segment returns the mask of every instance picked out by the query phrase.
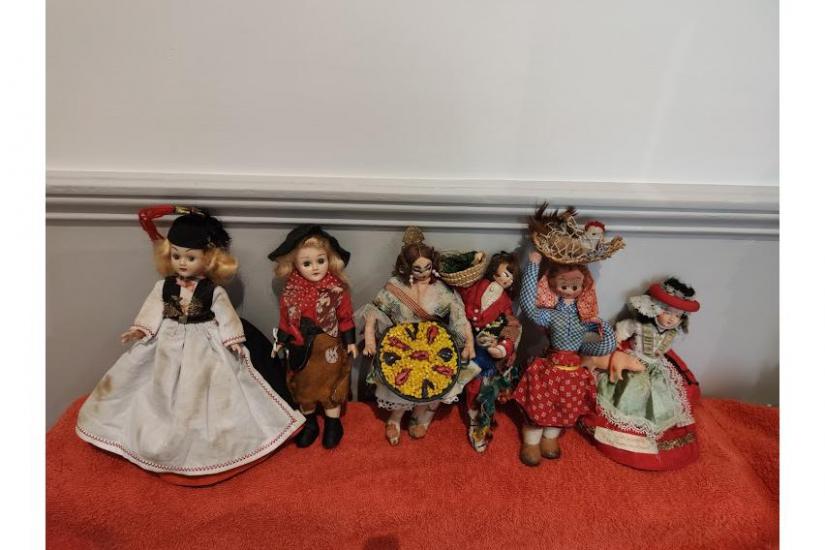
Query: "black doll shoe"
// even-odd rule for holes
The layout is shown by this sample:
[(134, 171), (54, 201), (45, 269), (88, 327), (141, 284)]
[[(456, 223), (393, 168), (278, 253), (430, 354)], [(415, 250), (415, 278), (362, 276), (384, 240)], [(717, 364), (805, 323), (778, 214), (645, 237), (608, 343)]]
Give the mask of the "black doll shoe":
[(322, 441), (323, 448), (332, 449), (338, 445), (343, 436), (343, 427), (340, 418), (335, 418), (325, 417), (324, 431)]
[[(302, 430), (296, 438), (296, 445), (300, 448), (304, 448), (310, 446), (316, 439), (319, 433), (319, 428), (316, 414), (314, 413), (310, 415), (306, 415), (306, 421)], [(325, 438), (326, 436), (326, 427), (325, 429)]]

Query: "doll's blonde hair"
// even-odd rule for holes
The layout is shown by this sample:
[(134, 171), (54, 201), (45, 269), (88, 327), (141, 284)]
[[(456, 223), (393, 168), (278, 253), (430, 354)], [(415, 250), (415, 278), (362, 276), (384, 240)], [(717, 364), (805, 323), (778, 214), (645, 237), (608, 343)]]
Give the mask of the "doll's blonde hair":
[(329, 266), (328, 271), (340, 279), (346, 285), (348, 285), (348, 281), (344, 272), (345, 267), (345, 263), (341, 257), (337, 254), (330, 244), (329, 240), (319, 235), (314, 235), (304, 238), (291, 252), (275, 258), (274, 272), (276, 277), (283, 279), (287, 278), (294, 271), (296, 258), (300, 249), (310, 247), (322, 250), (326, 253)]
[[(208, 248), (203, 250), (206, 267), (205, 272), (206, 277), (216, 284), (220, 285), (224, 285), (231, 281), (237, 273), (238, 267), (238, 261), (226, 251), (220, 248)], [(167, 238), (154, 245), (154, 261), (158, 272), (163, 276), (168, 276), (176, 274), (171, 261), (171, 247), (172, 245)]]

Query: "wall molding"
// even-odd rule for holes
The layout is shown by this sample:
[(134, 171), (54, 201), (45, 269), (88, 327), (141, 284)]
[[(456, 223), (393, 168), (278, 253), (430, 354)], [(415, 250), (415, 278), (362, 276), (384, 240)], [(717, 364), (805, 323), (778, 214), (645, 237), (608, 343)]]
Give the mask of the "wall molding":
[(195, 204), (212, 209), (232, 225), (288, 225), (323, 220), (324, 225), (344, 227), (402, 227), (415, 224), (425, 228), (464, 230), (476, 229), (522, 231), (524, 217), (545, 199), (555, 206), (576, 205), (584, 217), (602, 219), (611, 231), (624, 234), (737, 236), (776, 239), (779, 234), (779, 189), (774, 186), (617, 182), (569, 182), (526, 180), (378, 178), (171, 173), (50, 170), (46, 176), (46, 218), (48, 223), (134, 223), (138, 208), (157, 202), (174, 202)]

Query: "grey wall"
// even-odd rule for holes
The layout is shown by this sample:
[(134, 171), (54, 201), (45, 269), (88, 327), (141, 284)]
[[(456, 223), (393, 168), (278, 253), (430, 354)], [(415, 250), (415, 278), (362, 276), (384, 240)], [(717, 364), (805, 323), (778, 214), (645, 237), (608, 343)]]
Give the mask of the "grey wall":
[[(602, 316), (610, 318), (618, 313), (627, 297), (643, 290), (650, 281), (674, 273), (696, 286), (703, 308), (693, 316), (690, 335), (673, 345), (701, 380), (706, 394), (776, 404), (778, 400), (778, 242), (774, 237), (660, 236), (626, 235), (627, 248), (598, 268), (598, 287)], [(47, 224), (47, 419), (50, 425), (72, 400), (88, 392), (123, 351), (117, 336), (129, 326), (157, 276), (152, 267), (150, 242), (135, 222), (89, 223), (54, 221)], [(230, 290), (239, 312), (268, 335), (277, 320), (277, 298), (271, 290), (271, 264), (265, 256), (287, 233), (288, 226), (229, 226), (234, 240), (233, 250), (241, 262), (240, 280)], [(334, 227), (329, 230), (354, 253), (349, 273), (356, 307), (368, 301), (387, 279), (397, 251), (401, 232), (399, 228)], [(515, 248), (520, 238), (518, 230), (427, 230), (427, 240), (442, 248), (479, 248), (490, 251)]]

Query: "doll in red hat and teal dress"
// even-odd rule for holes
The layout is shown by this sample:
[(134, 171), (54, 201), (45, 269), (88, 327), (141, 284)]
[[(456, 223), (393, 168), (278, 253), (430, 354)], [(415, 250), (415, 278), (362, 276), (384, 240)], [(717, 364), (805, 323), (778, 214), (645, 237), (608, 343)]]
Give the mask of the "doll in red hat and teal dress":
[[(581, 420), (582, 427), (591, 434), (597, 447), (612, 460), (640, 469), (667, 470), (682, 467), (699, 457), (692, 409), (699, 396), (699, 388), (695, 378), (682, 360), (671, 348), (675, 339), (687, 330), (689, 314), (699, 310), (700, 305), (694, 298), (695, 290), (675, 277), (662, 282), (651, 285), (646, 293), (629, 299), (628, 306), (634, 316), (616, 323), (615, 333), (620, 349), (635, 356), (646, 368), (640, 372), (615, 373), (609, 368), (599, 373), (597, 381), (597, 410)], [(593, 358), (591, 362), (598, 363), (599, 358)]]

